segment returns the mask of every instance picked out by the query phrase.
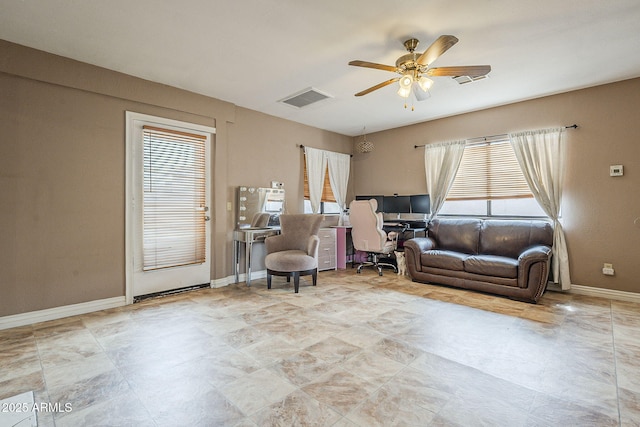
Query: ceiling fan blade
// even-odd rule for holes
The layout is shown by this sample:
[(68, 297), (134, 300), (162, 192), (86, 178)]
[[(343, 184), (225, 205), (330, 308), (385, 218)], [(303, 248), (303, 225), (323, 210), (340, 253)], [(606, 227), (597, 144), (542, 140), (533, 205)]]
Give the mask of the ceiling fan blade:
[(491, 66), (487, 65), (482, 65), (478, 66), (461, 66), (441, 67), (431, 68), (427, 70), (426, 74), (430, 76), (452, 76), (450, 77), (463, 76), (475, 77), (482, 76), (488, 74), (491, 70)]
[(421, 56), (417, 59), (417, 63), (421, 65), (428, 65), (433, 62), (450, 48), (458, 42), (458, 40), (455, 36), (449, 35), (441, 35), (437, 40), (433, 42)]
[(393, 66), (375, 63), (365, 61), (357, 60), (352, 60), (354, 61), (350, 61), (348, 65), (378, 69), (387, 71), (396, 72), (397, 68)]
[(362, 96), (374, 91), (391, 84), (398, 81), (400, 77), (397, 77), (378, 84), (360, 92), (355, 94), (355, 96)]

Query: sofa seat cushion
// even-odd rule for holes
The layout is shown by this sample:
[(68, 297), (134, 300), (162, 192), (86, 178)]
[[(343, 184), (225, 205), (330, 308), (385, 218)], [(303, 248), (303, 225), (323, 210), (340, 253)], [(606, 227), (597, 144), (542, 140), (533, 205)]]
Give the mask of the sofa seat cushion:
[(270, 270), (281, 272), (290, 272), (311, 270), (312, 269), (317, 268), (317, 261), (315, 257), (309, 256), (306, 252), (299, 250), (287, 250), (268, 254), (265, 258), (265, 267)]
[(454, 251), (440, 250), (435, 249), (426, 251), (421, 254), (421, 264), (426, 267), (436, 268), (457, 271), (464, 271), (464, 262), (469, 256), (469, 255)]
[(466, 272), (489, 276), (494, 276), (506, 278), (517, 278), (518, 272), (518, 259), (492, 255), (475, 255), (473, 256), (468, 256), (464, 261), (464, 269)]

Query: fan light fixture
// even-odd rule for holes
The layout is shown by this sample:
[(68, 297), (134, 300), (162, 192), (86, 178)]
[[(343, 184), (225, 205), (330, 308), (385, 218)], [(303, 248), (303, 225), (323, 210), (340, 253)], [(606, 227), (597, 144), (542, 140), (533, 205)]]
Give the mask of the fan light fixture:
[(410, 97), (409, 96), (411, 92), (411, 87), (413, 83), (414, 80), (412, 75), (408, 73), (402, 76), (399, 80), (399, 88), (397, 94), (404, 98)]
[(410, 88), (413, 81), (414, 80), (412, 75), (408, 74), (404, 74), (400, 79), (399, 82), (400, 87), (405, 88)]
[(430, 79), (423, 75), (421, 75), (415, 71), (416, 77), (409, 73), (404, 74), (398, 81), (399, 83), (398, 95), (404, 98), (408, 98), (411, 93), (411, 88), (414, 87), (414, 91), (418, 90), (417, 86), (424, 92), (428, 94), (425, 96), (421, 94), (415, 93), (416, 97), (419, 101), (425, 99), (429, 97), (428, 91), (432, 87), (434, 82)]
[(411, 88), (409, 87), (400, 87), (397, 92), (399, 96), (403, 97), (404, 98), (408, 98), (411, 92)]
[(463, 76), (474, 80), (486, 78), (492, 66), (484, 65), (438, 67), (432, 67), (434, 61), (458, 42), (457, 36), (449, 35), (441, 35), (421, 54), (415, 51), (419, 43), (417, 39), (413, 38), (406, 40), (403, 44), (408, 53), (399, 57), (394, 66), (359, 60), (350, 61), (349, 65), (393, 72), (401, 76), (389, 79), (355, 94), (355, 96), (362, 96), (397, 82), (399, 86), (397, 94), (406, 99), (413, 93), (417, 101), (423, 101), (430, 97), (429, 91), (434, 82), (427, 77), (453, 77), (457, 79)]
[(434, 82), (430, 79), (424, 76), (422, 76), (418, 79), (418, 83), (421, 89), (425, 92), (426, 92), (432, 87)]

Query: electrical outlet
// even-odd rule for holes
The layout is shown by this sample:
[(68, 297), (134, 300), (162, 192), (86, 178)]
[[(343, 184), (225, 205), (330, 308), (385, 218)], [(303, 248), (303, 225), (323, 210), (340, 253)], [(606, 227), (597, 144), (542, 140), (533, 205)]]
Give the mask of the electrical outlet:
[(612, 264), (610, 263), (604, 263), (603, 270), (602, 268), (602, 273), (605, 275), (613, 276), (615, 273), (615, 271)]
[(623, 176), (624, 172), (623, 165), (610, 165), (610, 176), (614, 177)]

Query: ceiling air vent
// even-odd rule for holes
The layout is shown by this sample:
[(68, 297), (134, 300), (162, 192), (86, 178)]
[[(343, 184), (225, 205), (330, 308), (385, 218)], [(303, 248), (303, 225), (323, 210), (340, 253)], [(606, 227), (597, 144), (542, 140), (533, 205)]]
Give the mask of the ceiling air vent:
[(482, 76), (472, 76), (474, 77), (468, 76), (459, 76), (453, 77), (451, 78), (460, 84), (465, 84), (469, 83), (488, 78), (488, 75), (484, 75)]
[(307, 88), (307, 89), (287, 97), (278, 101), (292, 106), (298, 108), (302, 108), (314, 103), (324, 100), (328, 98), (332, 98), (330, 95), (323, 93), (316, 89), (312, 88)]

